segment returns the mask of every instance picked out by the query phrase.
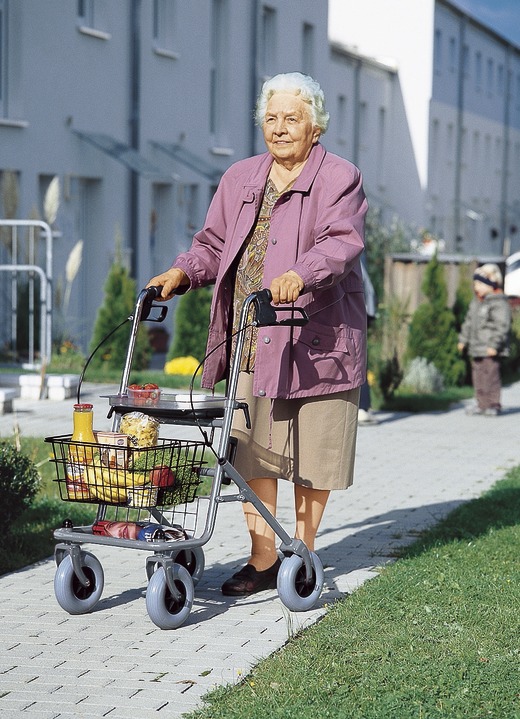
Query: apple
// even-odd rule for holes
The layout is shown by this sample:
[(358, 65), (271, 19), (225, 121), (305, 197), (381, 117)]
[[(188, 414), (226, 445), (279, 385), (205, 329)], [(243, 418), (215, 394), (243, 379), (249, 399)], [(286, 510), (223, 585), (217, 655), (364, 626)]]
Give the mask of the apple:
[(169, 467), (165, 466), (157, 466), (152, 469), (149, 476), (149, 479), (152, 485), (162, 488), (169, 487), (173, 486), (175, 481), (175, 474)]

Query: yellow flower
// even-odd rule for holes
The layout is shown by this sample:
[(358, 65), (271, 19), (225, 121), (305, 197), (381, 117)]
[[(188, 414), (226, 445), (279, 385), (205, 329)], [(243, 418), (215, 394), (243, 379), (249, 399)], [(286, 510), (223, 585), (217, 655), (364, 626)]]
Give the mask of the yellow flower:
[[(193, 375), (197, 369), (199, 363), (197, 359), (192, 356), (187, 356), (185, 357), (177, 357), (167, 362), (164, 367), (165, 374), (174, 375)], [(201, 368), (197, 371), (200, 372)]]
[(369, 370), (367, 372), (367, 380), (370, 387), (374, 386), (375, 384), (375, 374), (373, 371)]

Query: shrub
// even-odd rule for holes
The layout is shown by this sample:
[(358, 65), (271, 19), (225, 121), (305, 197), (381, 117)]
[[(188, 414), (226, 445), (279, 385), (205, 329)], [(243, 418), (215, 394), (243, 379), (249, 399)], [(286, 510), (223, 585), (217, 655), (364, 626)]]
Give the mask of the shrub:
[(420, 394), (432, 394), (444, 391), (444, 383), (443, 376), (434, 364), (422, 357), (416, 357), (409, 364), (403, 376), (402, 385), (408, 389)]
[(213, 292), (211, 287), (205, 287), (192, 292), (188, 292), (180, 297), (175, 316), (175, 333), (167, 357), (168, 361), (177, 357), (193, 356), (200, 362), (204, 357), (207, 341), (211, 302)]
[(17, 450), (15, 446), (7, 442), (0, 442), (0, 504), (2, 508), (3, 527), (9, 531), (21, 514), (32, 504), (39, 487), (39, 474), (35, 465), (27, 456)]
[(426, 298), (425, 302), (420, 305), (414, 313), (409, 327), (407, 356), (409, 360), (418, 357), (423, 357), (435, 365), (442, 374), (447, 385), (455, 386), (463, 383), (466, 375), (466, 366), (457, 349), (458, 334), (456, 329), (454, 312), (447, 306), (447, 289), (442, 265), (438, 261), (437, 255), (434, 255), (427, 265), (422, 285), (422, 290)]
[(391, 358), (380, 361), (377, 374), (378, 375), (379, 387), (385, 401), (390, 400), (399, 386), (401, 382), (403, 375), (396, 352), (394, 354)]

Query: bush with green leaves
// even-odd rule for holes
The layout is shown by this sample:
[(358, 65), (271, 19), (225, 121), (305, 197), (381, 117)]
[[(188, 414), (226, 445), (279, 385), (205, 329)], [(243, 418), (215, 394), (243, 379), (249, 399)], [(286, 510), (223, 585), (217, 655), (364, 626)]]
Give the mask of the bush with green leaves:
[(403, 377), (403, 373), (399, 361), (396, 351), (392, 357), (380, 360), (378, 364), (376, 373), (380, 390), (385, 401), (391, 400), (401, 383)]
[[(116, 258), (111, 267), (104, 287), (105, 297), (103, 305), (99, 308), (90, 345), (90, 352), (122, 322), (133, 314), (137, 297), (136, 284), (120, 260)], [(131, 322), (127, 322), (106, 340), (96, 352), (91, 361), (92, 368), (100, 369), (123, 369), (127, 353), (131, 327)], [(148, 368), (151, 355), (151, 347), (148, 336), (148, 328), (143, 323), (139, 328), (133, 360), (133, 367), (137, 370)]]
[(173, 339), (168, 352), (167, 359), (169, 360), (179, 357), (193, 356), (200, 362), (204, 357), (206, 348), (211, 304), (213, 292), (213, 287), (206, 287), (184, 294), (179, 298), (175, 316), (175, 329)]
[(453, 311), (447, 305), (447, 288), (443, 268), (435, 254), (427, 264), (422, 285), (422, 291), (426, 299), (414, 312), (409, 328), (407, 352), (407, 359), (411, 360), (416, 357), (423, 357), (434, 364), (441, 373), (447, 386), (455, 386), (463, 384), (466, 374), (466, 365), (457, 349), (458, 335)]
[(2, 509), (2, 517), (4, 529), (10, 530), (14, 523), (26, 509), (30, 507), (38, 491), (40, 478), (37, 468), (30, 458), (21, 452), (11, 443), (3, 441), (0, 445), (0, 505)]

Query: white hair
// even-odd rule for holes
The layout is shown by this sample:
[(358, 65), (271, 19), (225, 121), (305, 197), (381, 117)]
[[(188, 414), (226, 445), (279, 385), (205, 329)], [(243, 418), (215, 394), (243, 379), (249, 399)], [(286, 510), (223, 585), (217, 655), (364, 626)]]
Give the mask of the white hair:
[(300, 96), (302, 100), (308, 104), (312, 122), (314, 126), (319, 128), (322, 134), (326, 132), (329, 120), (329, 114), (325, 109), (325, 101), (324, 94), (318, 82), (311, 77), (298, 72), (294, 72), (275, 75), (264, 83), (256, 104), (255, 115), (255, 122), (261, 126), (264, 122), (267, 105), (270, 98), (278, 92), (288, 92)]

